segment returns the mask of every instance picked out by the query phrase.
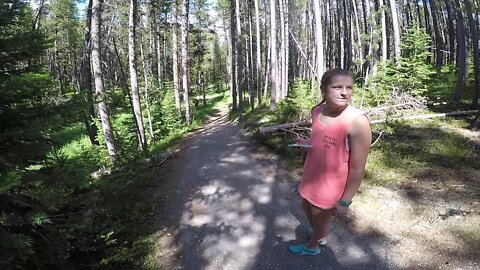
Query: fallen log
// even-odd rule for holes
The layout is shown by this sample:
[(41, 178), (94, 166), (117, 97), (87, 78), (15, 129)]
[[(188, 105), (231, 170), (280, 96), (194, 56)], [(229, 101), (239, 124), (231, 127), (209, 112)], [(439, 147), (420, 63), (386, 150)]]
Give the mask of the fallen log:
[[(409, 116), (394, 118), (386, 119), (372, 120), (370, 123), (372, 124), (383, 123), (387, 121), (405, 120), (426, 119), (441, 117), (454, 116), (462, 116), (466, 115), (475, 114), (479, 112), (479, 110), (469, 110), (465, 111), (460, 111), (443, 113), (431, 114), (419, 115)], [(273, 133), (281, 130), (294, 128), (297, 127), (307, 127), (311, 126), (311, 123), (307, 121), (301, 121), (299, 122), (287, 123), (283, 124), (265, 127), (260, 128), (258, 133), (264, 134)]]
[(479, 111), (477, 110), (470, 110), (466, 111), (462, 111), (452, 112), (443, 113), (431, 114), (419, 115), (400, 117), (396, 118), (386, 119), (374, 120), (370, 122), (372, 124), (383, 123), (387, 121), (406, 120), (426, 119), (442, 117), (453, 116), (463, 116), (477, 113)]
[(286, 129), (290, 129), (296, 127), (307, 127), (311, 126), (311, 123), (307, 121), (299, 121), (301, 122), (288, 123), (277, 125), (265, 127), (263, 127), (259, 129), (259, 133), (264, 134), (276, 132), (276, 131)]

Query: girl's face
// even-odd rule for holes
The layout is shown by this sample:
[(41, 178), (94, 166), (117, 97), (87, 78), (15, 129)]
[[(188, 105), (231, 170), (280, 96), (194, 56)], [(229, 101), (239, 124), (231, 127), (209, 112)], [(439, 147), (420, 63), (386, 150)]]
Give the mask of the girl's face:
[(332, 108), (342, 108), (347, 106), (349, 101), (353, 94), (353, 84), (354, 82), (352, 77), (347, 75), (348, 76), (341, 75), (337, 75), (332, 77), (331, 81), (326, 88), (324, 94), (326, 101), (327, 105)]

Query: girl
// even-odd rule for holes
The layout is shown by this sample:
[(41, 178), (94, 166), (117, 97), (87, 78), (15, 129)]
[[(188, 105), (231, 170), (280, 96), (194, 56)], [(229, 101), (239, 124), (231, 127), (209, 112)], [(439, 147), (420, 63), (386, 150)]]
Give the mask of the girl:
[(311, 226), (310, 232), (311, 236), (310, 241), (304, 245), (294, 245), (289, 247), (290, 252), (297, 255), (314, 255), (320, 253), (319, 245), (326, 245), (329, 226), (335, 214), (345, 214), (353, 198), (359, 187), (364, 175), (366, 162), (372, 138), (369, 120), (363, 112), (349, 105), (349, 101), (353, 94), (353, 87), (354, 81), (353, 76), (350, 72), (340, 69), (332, 69), (323, 74), (321, 82), (321, 89), (324, 100), (312, 109), (312, 130), (310, 139), (297, 139), (298, 144), (309, 144), (313, 147), (305, 150), (308, 151), (301, 183), (298, 190), (302, 199), (302, 207)]

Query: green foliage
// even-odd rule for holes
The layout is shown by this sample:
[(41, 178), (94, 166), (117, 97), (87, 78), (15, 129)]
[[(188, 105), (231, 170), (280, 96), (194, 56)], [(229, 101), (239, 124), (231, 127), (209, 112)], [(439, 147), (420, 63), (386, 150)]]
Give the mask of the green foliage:
[(433, 68), (425, 61), (432, 55), (429, 51), (431, 39), (426, 33), (424, 29), (412, 26), (403, 37), (401, 46), (402, 50), (402, 56), (397, 60), (398, 64), (391, 60), (381, 63), (378, 68), (378, 72), (368, 80), (366, 88), (366, 102), (370, 105), (374, 106), (386, 103), (393, 100), (399, 96), (408, 95), (419, 98), (424, 95), (434, 72)]
[(0, 175), (0, 192), (4, 192), (15, 186), (18, 186), (22, 177), (19, 172), (12, 171), (7, 173), (5, 174), (7, 175)]
[(153, 114), (152, 116), (155, 120), (154, 124), (155, 136), (161, 138), (166, 136), (170, 133), (178, 129), (180, 129), (184, 126), (184, 122), (181, 117), (176, 110), (175, 103), (173, 87), (168, 87), (157, 95), (157, 102), (154, 102), (151, 107)]
[(50, 43), (41, 31), (32, 29), (33, 13), (28, 3), (18, 0), (5, 0), (0, 3), (0, 51), (2, 52), (0, 55), (0, 85), (2, 78), (17, 75), (26, 71), (34, 71), (35, 66), (32, 62), (41, 55), (50, 45)]
[(311, 93), (309, 85), (301, 82), (298, 80), (290, 90), (286, 99), (277, 104), (277, 108), (274, 113), (274, 122), (278, 123), (295, 122), (300, 120), (309, 118), (311, 109), (318, 103), (318, 98), (315, 92)]

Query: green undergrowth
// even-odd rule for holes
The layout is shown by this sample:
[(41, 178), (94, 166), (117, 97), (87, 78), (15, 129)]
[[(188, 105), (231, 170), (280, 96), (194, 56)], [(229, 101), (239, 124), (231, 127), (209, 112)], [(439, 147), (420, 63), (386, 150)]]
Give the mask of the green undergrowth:
[[(208, 91), (206, 106), (192, 107), (192, 125), (186, 126), (175, 114), (174, 103), (159, 97), (158, 107), (151, 106), (156, 134), (154, 141), (149, 135), (149, 150), (139, 151), (131, 110), (112, 110), (112, 124), (118, 147), (119, 163), (117, 167), (121, 169), (98, 179), (92, 178), (91, 173), (97, 171), (109, 171), (111, 166), (103, 141), (103, 137), (99, 134), (100, 147), (91, 145), (80, 117), (70, 115), (66, 118), (55, 114), (43, 118), (23, 129), (20, 134), (35, 134), (18, 138), (8, 146), (8, 154), (2, 157), (9, 161), (10, 170), (2, 169), (0, 176), (0, 234), (1, 242), (0, 269), (125, 269), (156, 268), (148, 259), (153, 249), (152, 236), (160, 230), (155, 222), (155, 194), (162, 177), (158, 172), (159, 167), (154, 160), (146, 163), (145, 159), (169, 150), (188, 133), (202, 125), (204, 120), (226, 103), (227, 94)], [(144, 123), (148, 134), (148, 123), (145, 115)], [(126, 102), (119, 97), (116, 102)], [(82, 104), (71, 104), (74, 108)]]

